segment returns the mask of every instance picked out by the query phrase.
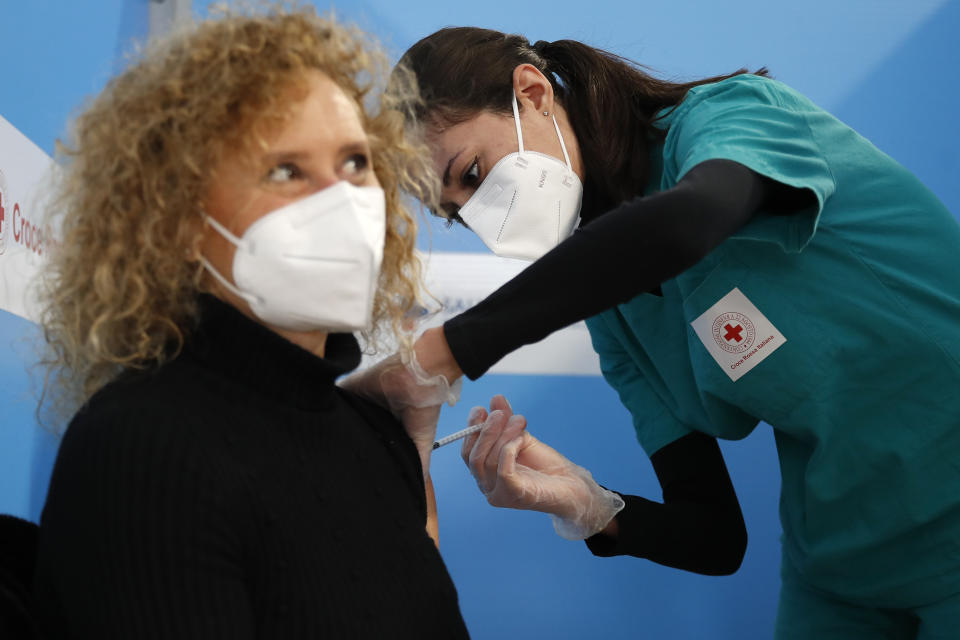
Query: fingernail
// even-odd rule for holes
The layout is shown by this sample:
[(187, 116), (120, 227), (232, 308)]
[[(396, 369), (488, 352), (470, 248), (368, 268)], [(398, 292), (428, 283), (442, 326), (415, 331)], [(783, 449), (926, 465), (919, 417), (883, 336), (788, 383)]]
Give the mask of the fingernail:
[(472, 408), (469, 412), (468, 419), (468, 424), (472, 424), (478, 421), (484, 410), (483, 407), (477, 406)]

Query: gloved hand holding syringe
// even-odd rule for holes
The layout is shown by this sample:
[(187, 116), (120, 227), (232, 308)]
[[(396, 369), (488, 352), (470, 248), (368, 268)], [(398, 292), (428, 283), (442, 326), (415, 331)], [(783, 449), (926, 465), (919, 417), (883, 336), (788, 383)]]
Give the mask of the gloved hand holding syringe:
[(499, 394), (492, 399), (489, 413), (480, 406), (471, 410), (467, 428), (435, 441), (433, 449), (465, 437), (461, 455), (488, 501), (493, 506), (539, 511), (550, 514), (557, 533), (567, 539), (582, 540), (602, 530), (624, 506), (623, 498), (596, 483), (589, 471), (575, 464), (554, 449), (538, 440), (526, 431), (526, 418), (513, 412), (506, 399)]

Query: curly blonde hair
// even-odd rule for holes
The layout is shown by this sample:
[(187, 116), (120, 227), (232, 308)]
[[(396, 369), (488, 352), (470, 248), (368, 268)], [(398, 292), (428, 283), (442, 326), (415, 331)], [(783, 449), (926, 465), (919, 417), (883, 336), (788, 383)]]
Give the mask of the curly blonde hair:
[[(374, 309), (375, 328), (387, 324), (401, 337), (404, 316), (420, 297), (420, 267), (414, 253), (416, 222), (407, 193), (424, 203), (433, 200), (436, 188), (425, 147), (404, 134), (404, 110), (416, 103), (413, 82), (398, 82), (395, 72), (389, 93), (382, 90), (389, 70), (386, 58), (363, 32), (317, 15), (313, 8), (273, 6), (261, 11), (232, 12), (195, 24), (151, 47), (123, 73), (112, 80), (75, 121), (70, 145), (61, 145), (57, 155), (64, 169), (52, 210), (62, 235), (44, 275), (42, 323), (47, 345), (47, 389), (64, 412), (76, 407), (124, 369), (153, 367), (176, 355), (194, 324), (202, 270), (194, 256), (200, 241), (201, 202), (211, 178), (210, 171), (230, 149), (262, 147), (261, 124), (283, 120), (291, 111), (289, 90), (298, 86), (307, 71), (321, 70), (360, 106), (360, 118), (371, 142), (374, 170), (387, 198), (387, 226), (383, 262)], [(366, 337), (375, 344), (378, 329)]]

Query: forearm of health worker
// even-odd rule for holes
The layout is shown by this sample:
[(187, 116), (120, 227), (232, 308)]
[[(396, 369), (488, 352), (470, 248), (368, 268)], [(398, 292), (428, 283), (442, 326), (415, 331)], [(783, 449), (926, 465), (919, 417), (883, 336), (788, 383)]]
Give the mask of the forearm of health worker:
[(645, 197), (637, 197), (594, 219), (471, 309), (446, 322), (444, 327), (426, 331), (415, 346), (419, 360), (429, 373), (442, 373), (452, 380), (464, 373), (473, 380), (479, 377), (504, 356), (522, 346), (539, 341), (552, 332), (631, 299), (641, 293), (657, 289), (659, 284), (691, 267), (750, 220), (759, 210), (766, 208), (787, 213), (808, 203), (808, 192), (777, 183), (736, 162), (719, 159), (697, 164), (671, 189)]
[(699, 432), (687, 435), (664, 447), (650, 457), (663, 491), (663, 503), (610, 491), (599, 485), (588, 472), (527, 432), (524, 416), (515, 415), (503, 396), (494, 397), (489, 412), (478, 406), (472, 410), (470, 422), (484, 427), (464, 440), (461, 455), (488, 501), (493, 506), (540, 511), (551, 515), (557, 533), (568, 539), (584, 539), (592, 553), (599, 556), (630, 555), (680, 569), (708, 575), (728, 575), (738, 570), (746, 550), (747, 534), (739, 504), (716, 440)]
[(648, 559), (659, 564), (706, 575), (730, 575), (740, 567), (747, 545), (747, 533), (741, 509), (716, 439), (699, 432), (694, 432), (678, 439), (653, 454), (651, 460), (662, 490), (663, 503), (636, 496), (621, 494), (626, 506), (603, 531), (585, 541), (593, 555), (602, 556), (628, 555)]

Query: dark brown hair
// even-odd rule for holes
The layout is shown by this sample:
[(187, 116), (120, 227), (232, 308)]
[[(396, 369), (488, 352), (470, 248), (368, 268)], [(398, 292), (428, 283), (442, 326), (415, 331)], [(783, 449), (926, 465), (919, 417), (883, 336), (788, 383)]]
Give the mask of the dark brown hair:
[[(573, 40), (539, 41), (532, 45), (524, 36), (473, 27), (453, 27), (440, 30), (420, 40), (404, 54), (399, 66), (414, 71), (419, 85), (422, 101), (415, 113), (426, 125), (450, 125), (467, 120), (482, 110), (505, 114), (511, 111), (512, 73), (517, 65), (528, 63), (540, 70), (550, 81), (556, 98), (566, 111), (576, 136), (587, 172), (583, 212), (588, 215), (599, 209), (603, 210), (641, 193), (648, 180), (648, 149), (651, 143), (663, 138), (664, 131), (654, 126), (658, 113), (681, 102), (690, 88), (746, 73), (745, 68), (730, 74), (684, 83), (669, 82), (646, 73), (641, 66), (627, 59)], [(767, 76), (767, 69), (759, 69), (755, 74)]]

